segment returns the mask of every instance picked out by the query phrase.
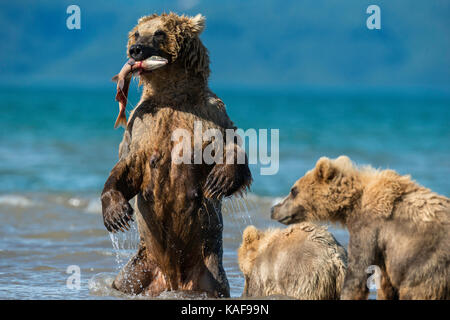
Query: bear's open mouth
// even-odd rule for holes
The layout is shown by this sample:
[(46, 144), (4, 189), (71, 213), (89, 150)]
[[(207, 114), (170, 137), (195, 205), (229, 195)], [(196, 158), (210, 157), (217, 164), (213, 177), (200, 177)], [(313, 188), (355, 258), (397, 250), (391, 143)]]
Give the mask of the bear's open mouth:
[(277, 219), (277, 221), (283, 224), (287, 224), (286, 225), (292, 222), (293, 218), (293, 215), (289, 215), (291, 216), (287, 216)]
[(150, 72), (163, 66), (167, 64), (168, 60), (160, 56), (153, 55), (153, 56), (141, 61), (136, 61), (133, 59), (129, 59), (127, 63), (132, 66), (131, 71), (133, 74), (136, 73), (140, 74), (146, 72)]

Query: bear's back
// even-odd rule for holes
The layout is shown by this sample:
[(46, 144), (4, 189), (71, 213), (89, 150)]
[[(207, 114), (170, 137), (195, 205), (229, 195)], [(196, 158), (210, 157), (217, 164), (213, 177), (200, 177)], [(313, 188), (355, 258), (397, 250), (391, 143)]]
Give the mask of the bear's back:
[(300, 299), (338, 299), (343, 282), (347, 261), (347, 255), (345, 250), (325, 228), (307, 222), (303, 222), (278, 231), (270, 235), (270, 240), (266, 247), (261, 250), (254, 263), (250, 278), (249, 290), (253, 290), (256, 295), (266, 295), (281, 294), (290, 296)]
[(426, 222), (443, 223), (449, 225), (450, 221), (450, 199), (444, 196), (437, 194), (426, 188), (420, 187), (416, 191), (403, 196), (401, 200), (397, 205), (397, 207), (394, 211), (394, 217), (403, 218), (407, 218), (417, 223), (428, 223)]

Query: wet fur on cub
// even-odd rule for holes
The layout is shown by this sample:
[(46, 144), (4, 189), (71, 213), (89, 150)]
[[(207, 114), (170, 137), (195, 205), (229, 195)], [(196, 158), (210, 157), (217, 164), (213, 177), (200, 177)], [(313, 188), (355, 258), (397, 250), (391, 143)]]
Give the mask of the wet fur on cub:
[(253, 226), (249, 226), (244, 230), (242, 243), (238, 251), (239, 266), (245, 277), (245, 285), (243, 296), (260, 297), (274, 295), (283, 295), (305, 300), (326, 300), (339, 299), (345, 275), (347, 264), (347, 252), (324, 227), (307, 222), (303, 222), (281, 229), (258, 230)]
[(349, 264), (342, 294), (342, 299), (366, 299), (368, 294), (366, 280), (369, 275), (366, 270), (371, 265), (379, 266), (382, 274), (381, 287), (378, 291), (378, 299), (450, 299), (450, 199), (415, 183), (409, 176), (402, 176), (392, 170), (377, 170), (370, 167), (356, 167), (346, 155), (333, 160), (324, 157), (319, 159), (314, 169), (308, 172), (294, 184), (289, 195), (279, 204), (272, 208), (272, 218), (287, 224), (305, 221), (329, 221), (341, 224), (349, 229), (350, 239), (348, 250)]

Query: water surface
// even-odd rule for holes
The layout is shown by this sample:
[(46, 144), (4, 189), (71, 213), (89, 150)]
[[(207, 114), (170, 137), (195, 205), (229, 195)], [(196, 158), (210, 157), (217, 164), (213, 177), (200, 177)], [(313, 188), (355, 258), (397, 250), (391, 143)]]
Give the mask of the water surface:
[[(114, 89), (79, 89), (1, 88), (0, 94), (4, 109), (0, 120), (0, 220), (0, 299), (97, 299), (124, 297), (108, 287), (120, 267), (136, 249), (137, 233), (131, 232), (117, 236), (114, 246), (102, 222), (99, 196), (104, 182), (117, 159), (117, 149), (123, 131), (112, 129), (117, 113), (117, 104), (113, 101)], [(450, 196), (450, 98), (444, 95), (412, 92), (382, 93), (353, 92), (349, 93), (236, 90), (216, 90), (226, 103), (229, 115), (241, 129), (280, 129), (280, 171), (274, 176), (260, 176), (258, 165), (251, 165), (254, 182), (245, 207), (242, 202), (227, 200), (228, 213), (224, 213), (224, 264), (233, 297), (241, 296), (244, 281), (238, 267), (236, 250), (241, 241), (242, 231), (249, 223), (261, 228), (278, 225), (270, 220), (269, 208), (288, 192), (292, 184), (308, 170), (312, 168), (320, 156), (335, 157), (345, 153), (356, 162), (396, 170), (402, 174), (411, 174), (415, 180), (439, 193)], [(67, 269), (72, 264), (81, 268), (81, 290), (71, 290), (66, 287)], [(348, 243), (347, 231), (331, 226), (330, 230), (344, 246)], [(139, 100), (132, 88), (131, 104)]]

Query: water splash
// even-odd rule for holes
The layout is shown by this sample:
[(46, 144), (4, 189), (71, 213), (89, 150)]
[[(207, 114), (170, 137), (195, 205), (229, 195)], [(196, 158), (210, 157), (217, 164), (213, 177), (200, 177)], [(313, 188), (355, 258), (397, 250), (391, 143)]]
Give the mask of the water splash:
[(123, 232), (113, 233), (109, 233), (115, 257), (118, 271), (120, 270), (136, 252), (138, 250), (139, 242), (139, 233), (137, 227), (137, 223), (134, 221), (130, 221), (130, 230)]
[[(139, 244), (139, 234), (136, 221), (129, 221), (130, 228), (127, 232), (109, 233), (111, 241), (116, 262), (116, 266), (117, 272), (120, 272), (121, 270), (133, 255), (137, 252)], [(94, 286), (99, 285), (100, 287), (104, 287), (104, 281), (98, 281), (97, 282), (95, 278), (92, 283), (93, 288), (92, 291), (95, 291), (97, 287)], [(130, 281), (128, 278), (128, 274), (124, 273), (123, 276), (125, 281)], [(133, 293), (132, 296), (136, 296)]]
[(115, 255), (116, 259), (117, 268), (120, 268), (121, 263), (120, 252), (119, 239), (116, 233), (109, 232), (109, 235), (112, 243), (114, 255)]
[(112, 295), (113, 291), (112, 287), (112, 283), (115, 277), (115, 275), (110, 273), (98, 273), (90, 278), (88, 282), (88, 289), (90, 294), (98, 296), (108, 296)]
[(157, 299), (169, 300), (178, 299), (203, 300), (209, 299), (207, 293), (201, 293), (185, 291), (164, 291), (159, 295), (157, 297)]
[(238, 230), (242, 235), (243, 231), (243, 225), (245, 229), (245, 227), (253, 223), (252, 217), (250, 213), (253, 209), (247, 197), (241, 196), (234, 196), (229, 198), (225, 198), (222, 203), (222, 210), (223, 214), (227, 215)]

